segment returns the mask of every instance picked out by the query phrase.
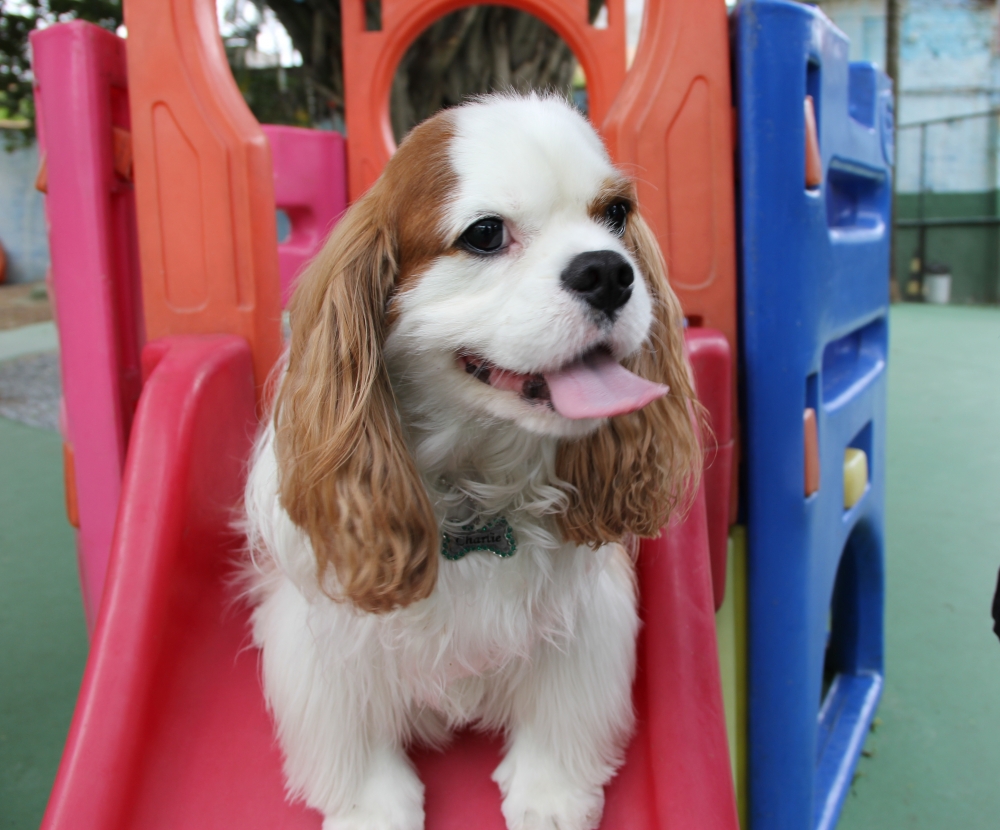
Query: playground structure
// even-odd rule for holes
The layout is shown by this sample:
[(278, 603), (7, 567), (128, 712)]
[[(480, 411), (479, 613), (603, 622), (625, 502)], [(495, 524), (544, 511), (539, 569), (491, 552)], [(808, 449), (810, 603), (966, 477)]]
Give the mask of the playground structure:
[[(563, 35), (584, 67), (592, 113), (616, 162), (639, 175), (639, 195), (688, 318), (687, 341), (698, 390), (715, 430), (701, 490), (687, 519), (642, 547), (640, 668), (634, 694), (640, 724), (623, 769), (609, 787), (603, 828), (736, 828), (733, 776), (754, 830), (832, 826), (881, 688), (881, 650), (867, 644), (881, 633), (881, 580), (858, 576), (856, 565), (880, 568), (886, 286), (876, 282), (887, 222), (887, 153), (893, 128), (883, 109), (889, 88), (871, 68), (848, 66), (846, 44), (820, 13), (786, 2), (748, 2), (737, 19), (744, 256), (742, 343), (737, 338), (736, 237), (728, 31), (724, 4), (648, 1), (635, 64), (625, 73), (623, 1), (608, 2), (608, 28), (591, 27), (581, 0), (516, 0)], [(62, 347), (68, 512), (78, 531), (81, 580), (93, 644), (74, 720), (43, 828), (318, 826), (319, 815), (285, 803), (278, 755), (247, 638), (246, 612), (230, 607), (225, 580), (240, 544), (228, 529), (268, 372), (280, 350), (280, 312), (299, 270), (347, 205), (370, 185), (392, 150), (387, 87), (406, 47), (431, 21), (466, 4), (458, 0), (383, 0), (380, 31), (365, 31), (361, 2), (343, 3), (347, 141), (337, 134), (256, 124), (228, 73), (211, 0), (126, 0), (127, 42), (81, 22), (33, 34), (40, 137), (45, 160), (56, 311)], [(489, 778), (500, 744), (465, 734), (446, 752), (415, 757), (427, 790), (428, 827), (501, 827), (498, 793)], [(770, 240), (756, 218), (791, 204), (789, 168), (810, 220), (804, 228), (770, 227), (782, 243), (798, 231), (800, 247), (763, 246), (769, 260), (746, 258), (748, 240)], [(736, 358), (744, 349), (747, 534), (736, 527)], [(793, 371), (805, 373), (793, 391), (774, 385), (766, 368), (791, 336), (777, 321), (780, 313), (806, 315)], [(866, 453), (860, 500), (845, 513), (839, 485), (846, 447)], [(818, 491), (803, 503), (803, 408), (813, 409)], [(793, 494), (804, 518), (784, 537), (772, 528)], [(806, 155), (805, 95), (815, 102), (816, 153)], [(755, 139), (773, 116), (783, 128), (771, 150)], [(782, 587), (790, 595), (779, 622), (765, 605)], [(291, 235), (277, 244), (275, 207), (289, 215)], [(782, 439), (758, 426), (780, 406)], [(725, 716), (716, 653), (716, 610), (718, 616), (726, 700)], [(818, 726), (824, 654), (832, 683)], [(744, 606), (753, 621), (746, 688)], [(831, 596), (835, 598), (830, 648), (823, 637)], [(800, 273), (816, 273), (819, 287), (803, 293)], [(789, 656), (788, 667), (764, 656), (777, 647)], [(805, 187), (807, 161), (819, 170), (819, 182)], [(846, 539), (845, 575), (832, 587)], [(808, 562), (823, 563), (820, 578), (803, 573)], [(793, 706), (795, 723), (780, 723), (783, 706)], [(796, 698), (777, 688), (790, 677)]]
[[(800, 4), (760, 2), (737, 9), (736, 40), (741, 166), (743, 352), (747, 456), (746, 507), (749, 554), (749, 735), (750, 827), (830, 829), (835, 825), (882, 689), (883, 655), (885, 420), (893, 105), (890, 81), (870, 64), (848, 64), (848, 40), (816, 10)], [(775, 134), (787, 137), (787, 143), (766, 138)], [(804, 124), (802, 100), (809, 102)]]

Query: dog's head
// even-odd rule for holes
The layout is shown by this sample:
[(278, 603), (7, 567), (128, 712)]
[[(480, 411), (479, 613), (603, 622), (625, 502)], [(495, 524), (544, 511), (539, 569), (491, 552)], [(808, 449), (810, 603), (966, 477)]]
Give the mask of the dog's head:
[(557, 517), (565, 539), (591, 545), (620, 540), (624, 535), (655, 536), (698, 472), (700, 457), (690, 418), (691, 385), (682, 350), (682, 314), (666, 279), (657, 243), (639, 213), (633, 183), (613, 167), (599, 138), (583, 118), (558, 98), (496, 96), (438, 114), (411, 131), (371, 190), (348, 212), (299, 283), (291, 307), (292, 338), (287, 370), (275, 405), (282, 505), (311, 539), (321, 574), (332, 564), (341, 593), (363, 609), (381, 612), (429, 595), (436, 579), (440, 539), (431, 505), (404, 440), (392, 378), (458, 419), (513, 423), (527, 431), (559, 438), (556, 473), (565, 486), (569, 508)]

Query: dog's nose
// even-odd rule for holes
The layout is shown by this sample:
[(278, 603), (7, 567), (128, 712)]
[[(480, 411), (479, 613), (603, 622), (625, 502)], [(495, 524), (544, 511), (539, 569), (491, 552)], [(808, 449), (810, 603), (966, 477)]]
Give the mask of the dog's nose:
[(611, 316), (628, 301), (631, 295), (634, 278), (633, 269), (623, 256), (616, 252), (608, 250), (586, 252), (575, 256), (561, 274), (561, 281), (566, 288), (582, 297), (595, 309)]

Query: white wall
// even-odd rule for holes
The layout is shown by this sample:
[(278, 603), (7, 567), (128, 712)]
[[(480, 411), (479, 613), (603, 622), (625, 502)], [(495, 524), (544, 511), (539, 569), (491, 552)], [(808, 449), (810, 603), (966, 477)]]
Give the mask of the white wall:
[[(897, 98), (896, 125), (956, 115), (985, 112), (1000, 105), (1000, 61), (997, 54), (997, 4), (973, 0), (903, 0), (900, 39), (900, 87)], [(926, 189), (942, 192), (980, 192), (997, 188), (997, 132), (995, 119), (985, 118), (932, 126), (927, 129)], [(870, 60), (884, 66), (884, 0), (826, 0), (820, 6), (851, 40), (851, 57), (855, 60)], [(901, 192), (916, 192), (920, 185), (920, 130), (901, 130), (897, 135), (897, 189)]]
[(37, 145), (11, 152), (4, 149), (4, 137), (0, 134), (0, 240), (7, 255), (7, 282), (24, 282), (44, 279), (49, 263), (47, 232), (44, 214), (43, 196), (34, 187), (38, 166)]

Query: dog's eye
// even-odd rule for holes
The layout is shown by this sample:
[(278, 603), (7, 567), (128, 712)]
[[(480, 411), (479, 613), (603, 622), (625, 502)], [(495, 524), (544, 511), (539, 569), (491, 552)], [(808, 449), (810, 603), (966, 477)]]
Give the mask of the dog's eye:
[(624, 202), (614, 202), (606, 208), (605, 217), (605, 221), (612, 233), (619, 237), (623, 235), (625, 230), (629, 209), (629, 205)]
[(459, 245), (475, 253), (494, 253), (502, 248), (505, 240), (504, 223), (499, 217), (489, 217), (478, 220), (469, 226), (459, 238)]

